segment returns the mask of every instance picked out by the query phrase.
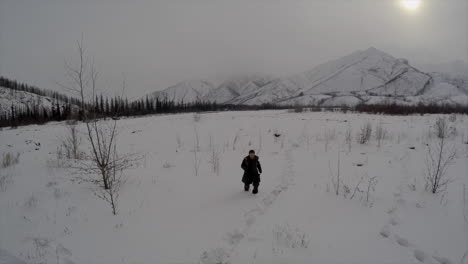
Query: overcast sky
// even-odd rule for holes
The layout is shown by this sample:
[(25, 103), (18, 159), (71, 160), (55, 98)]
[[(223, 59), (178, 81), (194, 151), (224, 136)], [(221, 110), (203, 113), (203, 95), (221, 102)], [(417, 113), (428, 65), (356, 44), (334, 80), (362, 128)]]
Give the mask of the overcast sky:
[(0, 75), (50, 89), (60, 89), (56, 83), (64, 81), (64, 61), (76, 59), (76, 43), (83, 33), (85, 48), (94, 59), (101, 74), (100, 85), (107, 94), (113, 95), (125, 75), (127, 85), (127, 94), (131, 99), (151, 91), (163, 89), (185, 79), (221, 77), (232, 73), (257, 72), (280, 76), (305, 71), (321, 63), (373, 46), (394, 56), (408, 58), (411, 64), (434, 63), (468, 59), (468, 0), (422, 0), (420, 7), (414, 10), (404, 8), (400, 0), (162, 0), (4, 0), (0, 0)]

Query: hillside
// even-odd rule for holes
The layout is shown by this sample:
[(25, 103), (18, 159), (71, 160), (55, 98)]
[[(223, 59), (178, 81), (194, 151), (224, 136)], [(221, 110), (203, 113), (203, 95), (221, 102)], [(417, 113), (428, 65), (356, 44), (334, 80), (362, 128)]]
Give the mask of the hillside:
[(32, 93), (24, 91), (13, 90), (13, 89), (2, 87), (0, 85), (0, 113), (5, 113), (9, 114), (11, 111), (11, 107), (12, 105), (19, 109), (23, 109), (37, 107), (42, 110), (51, 111), (53, 107), (56, 107), (57, 102), (61, 108), (65, 107), (66, 103), (60, 100), (54, 100), (53, 98)]

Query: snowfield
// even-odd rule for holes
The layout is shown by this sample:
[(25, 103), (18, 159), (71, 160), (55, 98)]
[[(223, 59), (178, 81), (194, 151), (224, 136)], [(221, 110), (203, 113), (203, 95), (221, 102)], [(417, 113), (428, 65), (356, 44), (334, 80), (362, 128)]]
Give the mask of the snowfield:
[[(467, 263), (468, 259), (461, 260), (468, 249), (468, 117), (459, 115), (447, 116), (432, 115), (399, 117), (349, 113), (317, 112), (292, 113), (283, 111), (231, 112), (200, 114), (200, 120), (193, 114), (161, 115), (119, 120), (119, 153), (135, 153), (139, 158), (132, 168), (125, 171), (127, 179), (118, 199), (118, 215), (114, 216), (109, 205), (95, 195), (96, 188), (91, 182), (79, 180), (97, 176), (80, 174), (74, 169), (81, 161), (57, 159), (57, 151), (66, 131), (65, 123), (52, 122), (41, 126), (29, 126), (0, 131), (0, 155), (20, 153), (19, 163), (0, 170), (0, 263), (101, 263), (105, 264), (132, 263), (239, 263), (424, 263), (428, 264)], [(456, 148), (457, 156), (445, 175), (452, 180), (445, 190), (436, 195), (424, 190), (427, 144), (431, 145), (438, 138), (431, 132), (437, 117), (445, 117), (451, 129), (447, 145)], [(251, 148), (256, 150), (263, 168), (262, 181), (257, 195), (243, 191), (241, 162)], [(369, 143), (359, 144), (356, 139), (366, 121), (372, 124), (372, 136)], [(89, 151), (85, 138), (85, 126), (80, 123), (81, 151)], [(374, 135), (380, 123), (386, 134), (379, 145)], [(217, 174), (212, 168), (213, 155), (219, 157), (220, 169)], [(340, 179), (337, 196), (336, 185), (338, 174)], [(195, 171), (195, 164), (200, 165), (197, 177)], [(351, 143), (345, 139), (351, 134)]]

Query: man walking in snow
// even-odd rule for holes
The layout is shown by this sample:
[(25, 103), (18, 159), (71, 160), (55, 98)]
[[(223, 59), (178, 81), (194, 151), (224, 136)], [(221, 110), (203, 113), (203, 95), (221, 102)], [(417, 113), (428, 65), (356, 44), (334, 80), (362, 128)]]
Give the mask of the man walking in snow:
[(241, 164), (241, 168), (245, 171), (242, 178), (242, 182), (246, 185), (244, 185), (244, 190), (249, 192), (250, 184), (252, 184), (254, 188), (252, 192), (254, 194), (258, 193), (258, 188), (260, 181), (260, 174), (262, 173), (262, 169), (259, 161), (259, 157), (255, 155), (255, 151), (250, 149), (249, 154), (249, 155), (244, 158)]

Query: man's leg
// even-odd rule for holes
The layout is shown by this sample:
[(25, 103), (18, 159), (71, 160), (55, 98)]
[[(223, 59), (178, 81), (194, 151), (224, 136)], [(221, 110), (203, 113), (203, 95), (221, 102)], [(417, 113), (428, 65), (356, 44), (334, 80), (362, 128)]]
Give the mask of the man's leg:
[(253, 194), (257, 194), (258, 192), (258, 190), (259, 182), (254, 182), (253, 184), (253, 188), (254, 187), (252, 192)]
[(244, 184), (244, 189), (246, 192), (249, 191), (250, 185), (251, 184), (245, 183)]
[(257, 194), (258, 193), (258, 189), (260, 182), (260, 175), (255, 175), (253, 178), (253, 187), (254, 187), (252, 192), (253, 194)]

